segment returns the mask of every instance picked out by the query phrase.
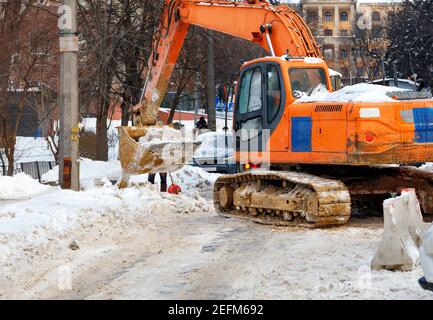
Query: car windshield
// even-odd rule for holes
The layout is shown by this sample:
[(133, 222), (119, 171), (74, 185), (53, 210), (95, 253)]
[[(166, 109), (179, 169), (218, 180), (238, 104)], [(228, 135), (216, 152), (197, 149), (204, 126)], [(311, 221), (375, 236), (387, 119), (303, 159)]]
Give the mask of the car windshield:
[(326, 83), (326, 78), (324, 70), (320, 68), (289, 68), (289, 73), (291, 84), (293, 97), (298, 98), (305, 96), (310, 96), (317, 92), (327, 88)]

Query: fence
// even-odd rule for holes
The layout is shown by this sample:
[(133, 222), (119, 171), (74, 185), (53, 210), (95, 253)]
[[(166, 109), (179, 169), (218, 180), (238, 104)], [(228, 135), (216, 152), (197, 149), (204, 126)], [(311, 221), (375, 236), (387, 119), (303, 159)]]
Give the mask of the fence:
[[(36, 161), (36, 162), (14, 164), (14, 175), (20, 173), (25, 173), (35, 179), (39, 180), (41, 183), (41, 177), (50, 170), (56, 166), (56, 162), (40, 162)], [(0, 175), (7, 175), (8, 166), (0, 164)]]

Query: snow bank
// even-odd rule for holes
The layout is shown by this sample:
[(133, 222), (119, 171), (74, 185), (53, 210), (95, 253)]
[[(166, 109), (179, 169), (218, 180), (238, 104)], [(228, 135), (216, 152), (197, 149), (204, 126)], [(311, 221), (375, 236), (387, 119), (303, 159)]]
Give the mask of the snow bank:
[[(180, 170), (173, 172), (172, 175), (174, 181), (173, 182), (181, 187), (183, 194), (196, 196), (199, 194), (209, 194), (213, 189), (214, 184), (217, 179), (220, 175), (218, 174), (209, 173), (198, 167), (186, 166)], [(147, 182), (148, 174), (142, 175), (130, 176), (130, 185), (140, 185)], [(161, 182), (158, 174), (154, 182), (158, 185)], [(169, 186), (172, 182), (169, 176), (168, 179)]]
[(202, 193), (203, 192), (212, 191), (214, 186), (215, 182), (220, 175), (218, 174), (209, 173), (198, 167), (187, 166), (182, 169), (176, 172), (173, 175), (174, 182), (182, 187), (183, 192), (189, 193), (198, 192)]
[[(82, 189), (87, 190), (94, 188), (98, 180), (104, 184), (108, 185), (107, 181), (116, 181), (120, 179), (122, 174), (121, 165), (119, 161), (107, 161), (109, 162), (94, 161), (87, 159), (81, 159), (80, 164), (80, 176)], [(199, 193), (213, 189), (213, 185), (219, 175), (215, 174), (209, 173), (198, 167), (186, 166), (172, 174), (175, 183), (181, 186), (183, 192), (190, 194)], [(58, 166), (42, 176), (42, 183), (58, 183)], [(148, 178), (147, 174), (130, 177), (130, 185), (140, 185), (146, 183)], [(157, 175), (156, 182), (158, 185), (159, 181), (159, 175)]]
[[(96, 188), (78, 193), (76, 192), (56, 189), (47, 194), (25, 201), (10, 203), (0, 206), (0, 266), (12, 266), (15, 259), (20, 259), (27, 251), (38, 252), (47, 250), (53, 240), (57, 242), (65, 240), (65, 246), (71, 232), (95, 226), (110, 226), (117, 223), (132, 222), (149, 219), (154, 222), (164, 218), (170, 214), (189, 214), (214, 210), (209, 202), (197, 196), (193, 197), (188, 197), (184, 195), (175, 196), (158, 192), (155, 186), (145, 182), (145, 184), (120, 190), (115, 186)], [(29, 180), (24, 180), (27, 184), (27, 189), (36, 189), (47, 188)]]
[[(111, 161), (105, 162), (99, 161), (95, 161), (88, 159), (80, 159), (80, 175), (81, 185), (83, 189), (88, 189), (92, 188), (97, 180), (104, 180), (117, 181), (121, 176), (121, 168), (120, 161)], [(50, 171), (43, 175), (41, 179), (42, 183), (57, 183), (58, 181), (59, 167), (57, 166)]]
[(31, 177), (23, 173), (20, 173), (13, 177), (0, 176), (0, 201), (11, 200), (19, 200), (30, 199), (35, 196), (51, 189), (50, 187), (39, 184), (38, 182)]
[(387, 92), (404, 91), (408, 91), (408, 90), (392, 87), (362, 83), (351, 86), (347, 86), (335, 92), (328, 92), (326, 89), (320, 88), (310, 96), (303, 96), (294, 103), (317, 102), (347, 102), (351, 101), (356, 102), (395, 102), (397, 101), (387, 96)]

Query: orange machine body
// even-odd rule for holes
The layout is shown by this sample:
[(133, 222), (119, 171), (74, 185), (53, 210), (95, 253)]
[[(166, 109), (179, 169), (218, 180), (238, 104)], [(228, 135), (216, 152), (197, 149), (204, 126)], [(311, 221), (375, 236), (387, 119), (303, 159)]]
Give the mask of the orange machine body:
[[(412, 164), (433, 161), (433, 100), (369, 102), (334, 101), (297, 103), (293, 93), (292, 82), (289, 75), (290, 69), (322, 69), (327, 79), (326, 87), (331, 91), (328, 69), (325, 62), (318, 60), (313, 62), (302, 59), (262, 58), (250, 62), (242, 67), (241, 80), (246, 71), (259, 67), (266, 68), (266, 65), (278, 65), (280, 72), (280, 85), (285, 94), (282, 100), (276, 126), (266, 126), (265, 122), (269, 122), (266, 103), (266, 83), (262, 87), (263, 111), (260, 120), (263, 124), (258, 126), (262, 130), (268, 129), (269, 133), (257, 139), (265, 139), (258, 149), (249, 149), (247, 144), (240, 145), (240, 134), (236, 134), (237, 144), (236, 158), (238, 163), (267, 164), (328, 164), (357, 166), (387, 164)], [(235, 130), (242, 129), (242, 122), (248, 123), (248, 113), (240, 121), (239, 108), (239, 94), (238, 92), (234, 121)], [(257, 117), (257, 111), (253, 116)]]
[[(246, 63), (242, 68), (239, 87), (243, 76), (248, 70), (259, 68), (251, 76), (261, 73), (264, 80), (270, 67), (277, 76), (280, 87), (278, 108), (270, 109), (268, 105), (273, 98), (264, 94), (268, 84), (263, 80), (253, 92), (256, 100), (251, 112), (239, 113), (240, 96), (238, 92), (234, 121), (234, 128), (237, 134), (241, 128), (257, 130), (263, 139), (254, 150), (240, 147), (242, 139), (237, 136), (237, 163), (308, 164), (349, 165), (353, 166), (387, 164), (409, 164), (433, 161), (433, 100), (394, 101), (369, 103), (338, 101), (298, 103), (294, 95), (293, 81), (296, 76), (290, 76), (291, 69), (319, 69), (325, 86), (332, 92), (332, 86), (327, 65), (309, 28), (296, 11), (284, 5), (274, 5), (267, 1), (252, 0), (247, 2), (215, 0), (166, 0), (158, 31), (155, 35), (151, 56), (149, 60), (142, 102), (134, 108), (133, 119), (139, 119), (143, 125), (153, 125), (156, 121), (158, 110), (166, 91), (179, 54), (191, 24), (224, 33), (256, 43), (273, 55)], [(314, 80), (315, 74), (296, 79), (299, 83), (305, 80)]]

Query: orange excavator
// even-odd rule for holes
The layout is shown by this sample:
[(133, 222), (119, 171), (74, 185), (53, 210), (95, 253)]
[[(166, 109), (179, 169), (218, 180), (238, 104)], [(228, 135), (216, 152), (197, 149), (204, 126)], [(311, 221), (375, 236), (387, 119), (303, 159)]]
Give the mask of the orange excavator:
[(433, 161), (433, 101), (428, 99), (407, 99), (415, 95), (396, 92), (380, 102), (363, 102), (349, 97), (329, 100), (313, 99), (318, 90), (333, 91), (328, 68), (309, 28), (295, 10), (272, 1), (256, 0), (243, 1), (167, 0), (149, 62), (142, 102), (134, 108), (133, 116), (134, 128), (120, 128), (121, 145), (120, 154), (123, 169), (126, 175), (159, 171), (165, 160), (156, 147), (143, 158), (143, 149), (138, 147), (140, 137), (145, 136), (148, 130), (156, 126), (158, 109), (166, 92), (172, 72), (190, 26), (194, 25), (224, 33), (259, 44), (268, 52), (270, 56), (245, 63), (241, 68), (234, 112), (235, 157), (238, 169), (238, 174), (221, 176), (216, 182), (214, 192), (214, 204), (222, 215), (236, 216), (267, 224), (318, 227), (345, 224), (356, 209), (366, 210), (390, 195), (399, 193), (402, 188), (416, 188), (423, 213), (433, 213), (433, 174), (407, 165)]

